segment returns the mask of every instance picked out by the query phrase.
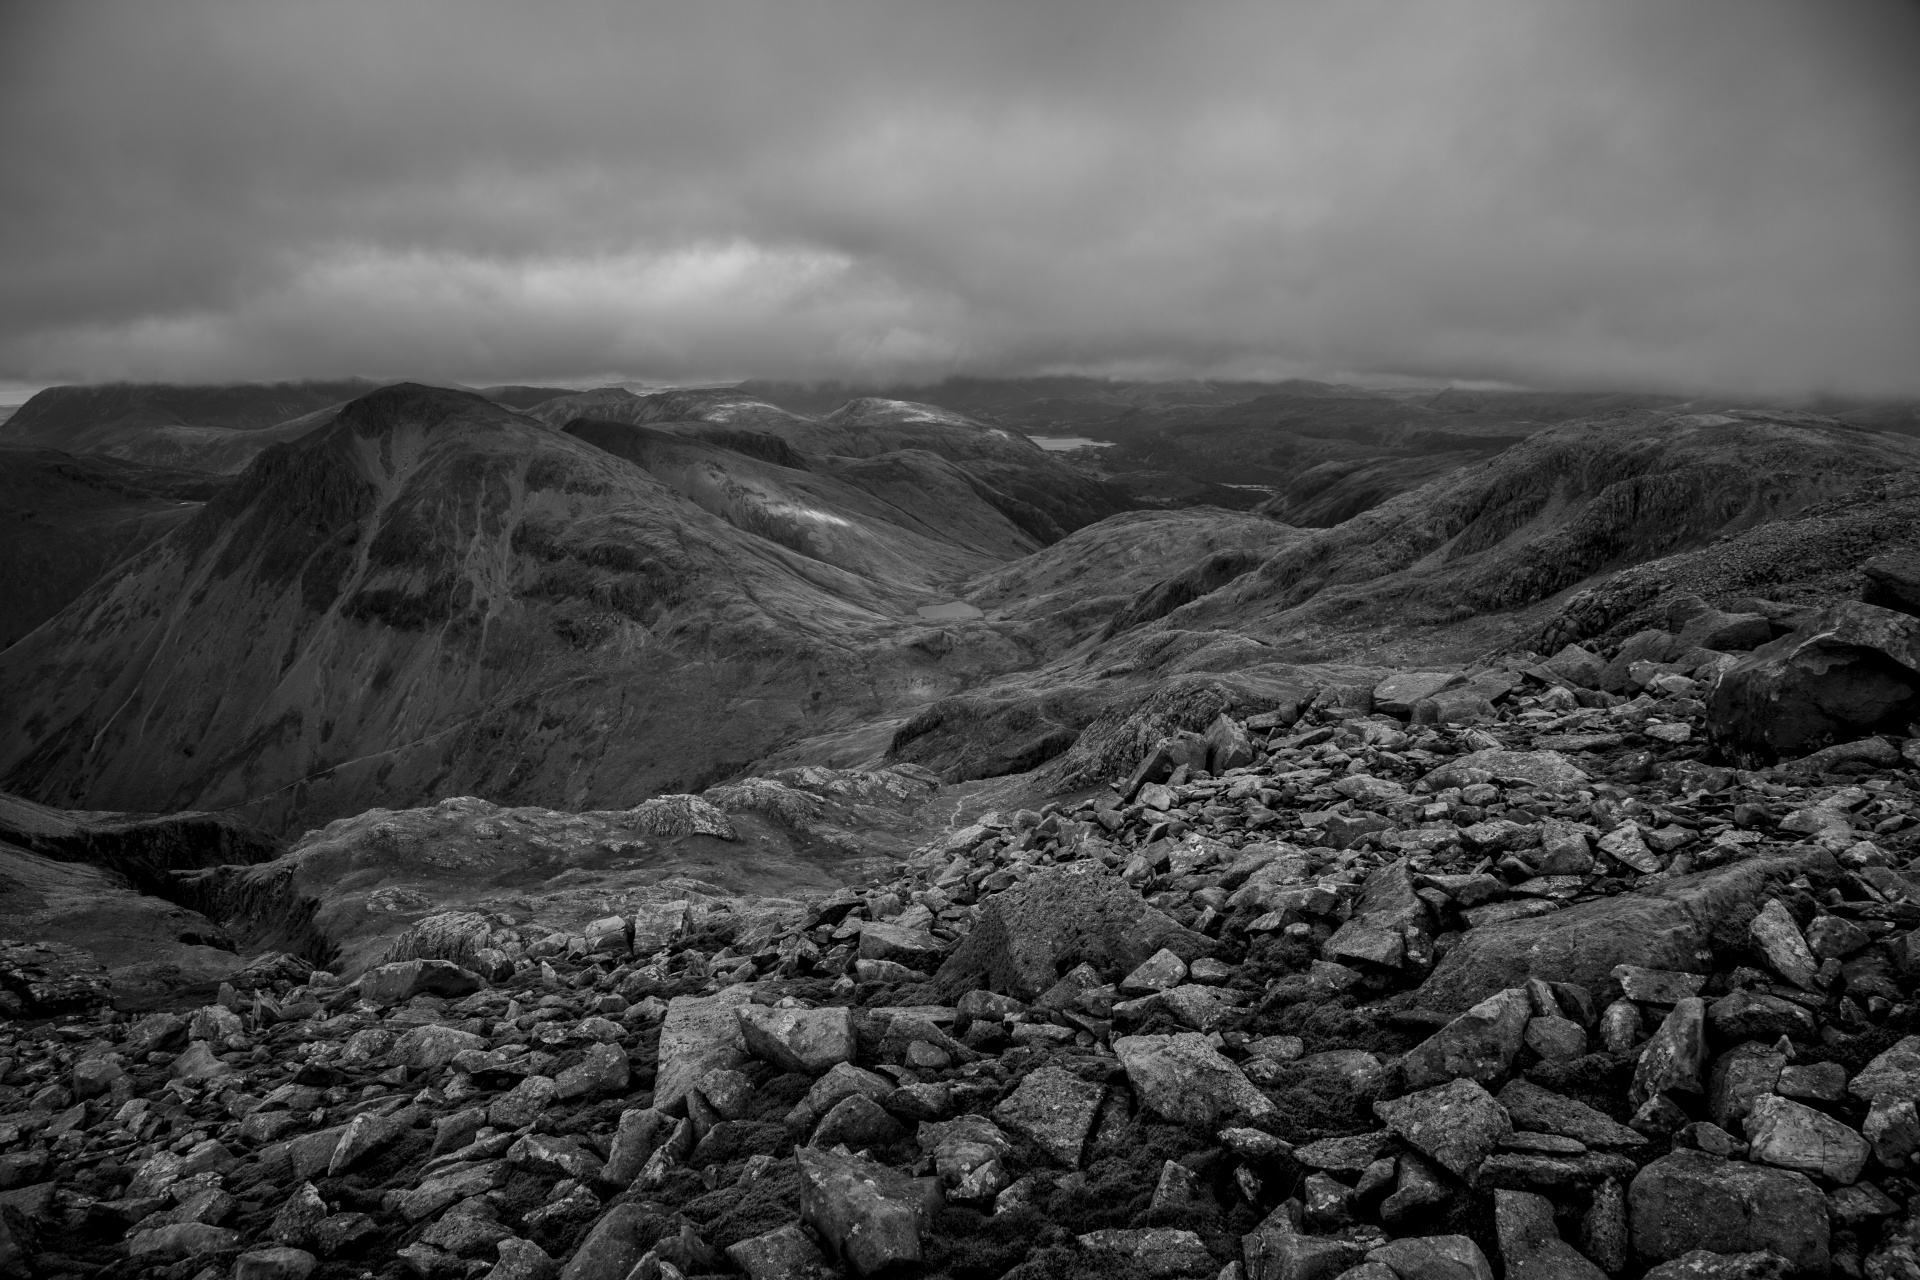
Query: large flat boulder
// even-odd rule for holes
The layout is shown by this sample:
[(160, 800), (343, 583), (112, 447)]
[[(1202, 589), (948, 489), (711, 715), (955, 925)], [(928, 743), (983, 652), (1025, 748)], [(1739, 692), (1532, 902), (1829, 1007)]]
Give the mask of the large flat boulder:
[(1754, 859), (1674, 879), (1650, 893), (1625, 894), (1536, 917), (1480, 926), (1469, 930), (1445, 956), (1416, 994), (1416, 1004), (1442, 1012), (1459, 1013), (1503, 989), (1524, 986), (1528, 978), (1579, 984), (1604, 1002), (1621, 993), (1612, 971), (1619, 964), (1702, 973), (1709, 971), (1712, 946), (1745, 947), (1748, 927), (1763, 902), (1798, 874), (1810, 873), (1818, 877), (1838, 871), (1827, 856), (1810, 852)]
[(1812, 1180), (1802, 1173), (1725, 1159), (1698, 1151), (1681, 1149), (1645, 1167), (1634, 1177), (1628, 1193), (1634, 1249), (1649, 1261), (1664, 1261), (1701, 1249), (1730, 1254), (1769, 1250), (1787, 1260), (1800, 1273), (1825, 1276), (1828, 1264), (1830, 1231), (1826, 1199)]
[(1083, 962), (1115, 977), (1131, 972), (1163, 948), (1189, 961), (1211, 954), (1215, 943), (1144, 902), (1136, 890), (1096, 865), (1085, 862), (1035, 871), (1029, 878), (986, 900), (977, 926), (938, 970), (934, 981), (949, 998), (982, 986), (1029, 1001), (1054, 985), (1063, 973)]
[(1879, 731), (1899, 731), (1920, 716), (1920, 618), (1861, 602), (1844, 602), (1822, 612), (1814, 622), (1752, 651), (1723, 675), (1710, 694), (1706, 726), (1709, 739), (1736, 761), (1752, 766), (1801, 755), (1836, 742), (1849, 742)]

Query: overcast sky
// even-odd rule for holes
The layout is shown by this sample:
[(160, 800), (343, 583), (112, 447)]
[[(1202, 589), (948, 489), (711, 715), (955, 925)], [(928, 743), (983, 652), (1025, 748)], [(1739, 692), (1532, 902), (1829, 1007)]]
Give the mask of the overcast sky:
[(0, 378), (217, 380), (362, 374), (483, 382), (535, 379), (905, 378), (1065, 369), (1140, 375), (1389, 374), (1561, 385), (1920, 394), (1920, 6), (1909, 0), (1435, 0), (1209, 3), (1049, 0), (846, 3), (490, 3), (486, 1), (0, 4)]

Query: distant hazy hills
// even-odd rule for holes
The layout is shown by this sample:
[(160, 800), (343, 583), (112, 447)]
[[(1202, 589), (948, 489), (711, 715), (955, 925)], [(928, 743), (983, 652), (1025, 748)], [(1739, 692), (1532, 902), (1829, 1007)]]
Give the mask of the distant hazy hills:
[[(1124, 505), (1016, 435), (913, 406), (866, 406), (829, 423), (795, 427), (793, 467), (703, 437), (699, 404), (654, 404), (661, 426), (573, 418), (563, 432), (472, 394), (403, 384), (361, 396), (302, 439), (267, 450), (187, 521), (123, 564), (0, 659), (0, 700), (15, 711), (0, 740), (0, 769), (25, 793), (135, 810), (242, 806), (275, 825), (459, 792), (535, 795), (606, 806), (706, 784), (795, 739), (837, 730), (1032, 660), (1019, 626), (948, 631), (914, 621), (916, 607), (950, 599), (967, 577), (1039, 549), (1029, 526), (1071, 520), (1076, 501), (1105, 516)], [(784, 426), (775, 409), (732, 403), (721, 434)], [(995, 475), (1043, 492), (1059, 481), (1069, 496), (1043, 512), (996, 488)], [(799, 450), (822, 439), (859, 447), (853, 456)]]
[[(949, 384), (978, 411), (870, 394), (819, 406), (777, 387), (663, 391), (296, 384), (254, 388), (107, 388), (38, 397), (0, 428), (0, 547), (12, 617), (0, 640), (0, 788), (63, 806), (136, 810), (230, 807), (279, 829), (457, 794), (566, 807), (615, 807), (773, 764), (878, 762), (891, 751), (961, 778), (1048, 766), (1063, 786), (1093, 781), (1106, 759), (1081, 736), (1156, 697), (1195, 715), (1246, 682), (1297, 683), (1301, 663), (1376, 666), (1462, 659), (1537, 634), (1576, 591), (1623, 571), (1643, 575), (1621, 609), (1650, 607), (1666, 589), (1811, 599), (1854, 590), (1859, 560), (1920, 545), (1920, 444), (1894, 406), (1847, 409), (1854, 422), (1805, 412), (1526, 392), (1397, 396), (1329, 384), (1112, 384), (1053, 379)], [(1018, 426), (1070, 402), (1115, 443), (1092, 458), (1044, 452)], [(227, 477), (112, 456), (193, 442)], [(1204, 494), (1247, 483), (1252, 502), (1176, 507), (1157, 492), (1177, 482)], [(916, 611), (958, 599), (984, 616), (929, 623)]]

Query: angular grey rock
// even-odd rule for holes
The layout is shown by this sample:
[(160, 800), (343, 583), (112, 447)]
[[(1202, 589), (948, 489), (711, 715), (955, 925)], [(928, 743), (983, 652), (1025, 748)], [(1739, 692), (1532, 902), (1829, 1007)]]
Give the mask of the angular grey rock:
[(318, 1259), (312, 1254), (300, 1249), (282, 1246), (249, 1251), (236, 1258), (231, 1272), (232, 1280), (306, 1280), (318, 1266)]
[(1641, 1146), (1648, 1141), (1644, 1136), (1587, 1105), (1524, 1080), (1513, 1080), (1500, 1091), (1496, 1099), (1507, 1111), (1515, 1129), (1566, 1136), (1592, 1146)]
[(1525, 1030), (1532, 1015), (1532, 1003), (1524, 987), (1515, 987), (1496, 993), (1467, 1010), (1406, 1054), (1400, 1062), (1407, 1087), (1418, 1090), (1460, 1077), (1487, 1083), (1505, 1077), (1523, 1042)]
[(436, 1024), (428, 1024), (413, 1028), (400, 1037), (388, 1054), (391, 1059), (417, 1071), (432, 1072), (452, 1061), (458, 1054), (471, 1050), (486, 1050), (488, 1041), (474, 1033)]
[(1575, 644), (1569, 644), (1539, 665), (1543, 669), (1550, 671), (1577, 687), (1590, 689), (1598, 687), (1607, 662), (1598, 655)]
[(1793, 918), (1777, 898), (1767, 902), (1750, 924), (1750, 935), (1754, 947), (1776, 973), (1794, 985), (1808, 991), (1816, 991), (1819, 965), (1810, 952)]
[(1605, 1280), (1606, 1273), (1560, 1237), (1554, 1219), (1552, 1204), (1545, 1197), (1521, 1191), (1496, 1190), (1494, 1194), (1495, 1225), (1506, 1280)]
[(475, 954), (488, 947), (493, 927), (486, 917), (474, 912), (452, 911), (432, 914), (417, 921), (390, 943), (383, 958), (384, 964), (416, 959), (430, 959), (446, 961), (462, 967), (471, 967)]
[(1122, 1229), (1100, 1229), (1078, 1236), (1077, 1241), (1084, 1248), (1116, 1252), (1130, 1259), (1148, 1276), (1158, 1280), (1205, 1275), (1213, 1271), (1213, 1260), (1200, 1236), (1189, 1230), (1163, 1228), (1145, 1229)]
[(238, 1247), (242, 1238), (239, 1232), (198, 1222), (184, 1222), (134, 1232), (126, 1239), (126, 1247), (129, 1257), (151, 1265), (179, 1260), (200, 1255), (230, 1252)]
[(1862, 1136), (1866, 1139), (1880, 1163), (1891, 1170), (1901, 1171), (1911, 1168), (1920, 1154), (1920, 1101), (1884, 1093), (1874, 1099), (1862, 1126)]
[(831, 1147), (843, 1144), (851, 1149), (890, 1145), (906, 1136), (906, 1132), (899, 1122), (878, 1104), (864, 1094), (854, 1093), (838, 1101), (821, 1120), (810, 1141), (814, 1147)]
[(1358, 960), (1384, 967), (1400, 968), (1405, 956), (1404, 931), (1414, 927), (1427, 928), (1429, 910), (1416, 891), (1406, 859), (1400, 859), (1372, 871), (1363, 883), (1350, 915), (1323, 947), (1323, 955), (1332, 961)]
[(774, 1230), (727, 1246), (724, 1252), (733, 1265), (753, 1280), (811, 1280), (828, 1274), (825, 1257), (798, 1224), (791, 1223)]
[(498, 1261), (486, 1274), (485, 1280), (552, 1280), (558, 1270), (557, 1262), (537, 1245), (524, 1239), (515, 1237), (499, 1241), (496, 1247)]
[(602, 1215), (560, 1272), (560, 1280), (623, 1280), (642, 1255), (641, 1235), (650, 1211), (649, 1207), (634, 1203), (615, 1205)]
[(589, 1046), (581, 1062), (565, 1069), (554, 1079), (555, 1097), (563, 1100), (594, 1095), (624, 1092), (628, 1088), (630, 1077), (630, 1064), (625, 1050), (616, 1044), (596, 1043)]
[(1428, 773), (1425, 779), (1435, 791), (1450, 786), (1464, 786), (1489, 779), (1503, 783), (1521, 783), (1549, 792), (1572, 790), (1590, 781), (1588, 774), (1556, 751), (1516, 751), (1499, 748), (1486, 748), (1463, 755)]
[(449, 998), (460, 998), (480, 990), (486, 984), (477, 974), (445, 960), (417, 959), (378, 966), (361, 975), (359, 989), (362, 998), (376, 1005), (391, 1006), (423, 994)]
[(197, 1040), (191, 1042), (185, 1051), (176, 1058), (169, 1068), (169, 1073), (174, 1079), (189, 1080), (202, 1080), (233, 1073), (234, 1067), (220, 1059), (205, 1040)]
[(327, 1167), (327, 1176), (336, 1177), (360, 1161), (401, 1136), (406, 1127), (396, 1119), (364, 1111), (348, 1122), (336, 1144)]
[(1469, 1079), (1456, 1079), (1450, 1083), (1392, 1100), (1372, 1103), (1375, 1114), (1410, 1145), (1460, 1178), (1468, 1176), (1513, 1129), (1509, 1115), (1485, 1089)]
[(1647, 1271), (1643, 1280), (1785, 1280), (1790, 1271), (1785, 1259), (1766, 1251), (1740, 1254), (1723, 1254), (1697, 1250)]
[(1411, 718), (1415, 703), (1453, 687), (1464, 683), (1464, 676), (1457, 672), (1397, 672), (1374, 687), (1374, 704), (1377, 712), (1403, 719)]
[(783, 1009), (751, 1004), (738, 1005), (738, 1017), (745, 1051), (788, 1071), (819, 1075), (839, 1064), (853, 1061), (858, 1045), (851, 1011), (845, 1008)]
[(314, 1229), (329, 1215), (329, 1209), (312, 1182), (304, 1182), (289, 1196), (277, 1213), (269, 1229), (268, 1237), (276, 1243), (296, 1247), (303, 1247), (311, 1241)]
[(1394, 1189), (1380, 1205), (1381, 1220), (1389, 1229), (1398, 1230), (1445, 1205), (1452, 1199), (1453, 1192), (1446, 1184), (1444, 1175), (1423, 1157), (1411, 1152), (1404, 1152), (1398, 1160)]
[(1698, 1249), (1734, 1254), (1768, 1250), (1780, 1255), (1801, 1272), (1824, 1275), (1828, 1266), (1830, 1232), (1826, 1200), (1809, 1177), (1797, 1172), (1726, 1160), (1692, 1150), (1679, 1150), (1648, 1165), (1633, 1178), (1629, 1191), (1631, 1231), (1636, 1252), (1648, 1259), (1664, 1262)]
[(1579, 1024), (1563, 1017), (1534, 1017), (1527, 1024), (1523, 1038), (1525, 1045), (1543, 1060), (1550, 1062), (1565, 1062), (1584, 1056), (1587, 1051), (1587, 1040), (1585, 1031)]
[(1271, 1216), (1268, 1221), (1242, 1237), (1241, 1243), (1245, 1265), (1246, 1280), (1331, 1280), (1363, 1261), (1367, 1253), (1366, 1245), (1346, 1239), (1301, 1235), (1292, 1225), (1273, 1225)]
[(1580, 1247), (1582, 1254), (1610, 1275), (1618, 1275), (1625, 1271), (1631, 1260), (1631, 1238), (1628, 1218), (1626, 1182), (1611, 1176), (1593, 1189), (1588, 1207), (1581, 1220)]
[(1637, 1065), (1629, 1097), (1636, 1105), (1660, 1094), (1670, 1092), (1700, 1093), (1704, 1091), (1703, 1070), (1706, 1064), (1705, 1005), (1700, 997), (1690, 997), (1677, 1003), (1644, 1047)]
[(1122, 978), (1118, 986), (1122, 994), (1135, 996), (1168, 990), (1184, 982), (1188, 973), (1188, 963), (1173, 952), (1163, 948)]
[(930, 967), (945, 951), (945, 944), (924, 929), (906, 927), (888, 922), (868, 921), (861, 925), (858, 949), (859, 958), (867, 960), (898, 963), (914, 969)]
[(1711, 965), (1711, 946), (1744, 947), (1747, 927), (1761, 903), (1801, 873), (1836, 874), (1839, 868), (1824, 854), (1797, 851), (1791, 855), (1757, 857), (1712, 870), (1676, 877), (1651, 892), (1619, 895), (1569, 907), (1546, 916), (1474, 927), (1445, 955), (1418, 992), (1419, 1006), (1454, 1014), (1504, 988), (1522, 986), (1528, 978), (1581, 984), (1601, 1002), (1611, 1001), (1619, 986), (1610, 973), (1620, 963), (1677, 971), (1706, 971)]
[(674, 1116), (684, 1112), (687, 1095), (706, 1072), (719, 1068), (731, 1069), (744, 1064), (748, 1059), (737, 1012), (751, 997), (743, 987), (730, 987), (708, 997), (676, 996), (670, 1001), (660, 1031), (653, 1106)]
[(825, 1243), (829, 1252), (862, 1277), (896, 1266), (920, 1262), (922, 1236), (939, 1204), (938, 1183), (931, 1179), (910, 1179), (883, 1165), (810, 1147), (795, 1149), (801, 1184), (801, 1216)]
[(1276, 1106), (1246, 1078), (1236, 1066), (1215, 1051), (1205, 1036), (1193, 1033), (1116, 1038), (1112, 1046), (1142, 1104), (1166, 1120), (1213, 1130), (1233, 1121), (1257, 1119), (1273, 1113)]
[(523, 1078), (510, 1090), (494, 1099), (488, 1107), (488, 1122), (497, 1129), (516, 1129), (532, 1123), (547, 1107), (555, 1097), (556, 1085), (554, 1079), (544, 1076), (532, 1075)]
[(1920, 1098), (1920, 1035), (1912, 1035), (1904, 1038), (1874, 1058), (1849, 1082), (1848, 1093), (1866, 1103), (1888, 1095), (1900, 1098)]
[(1729, 1040), (1761, 1040), (1775, 1043), (1782, 1035), (1805, 1040), (1813, 1040), (1818, 1032), (1811, 1011), (1797, 1004), (1766, 992), (1739, 989), (1715, 1000), (1708, 1006), (1707, 1019), (1715, 1033)]
[(1458, 1235), (1412, 1237), (1389, 1241), (1370, 1250), (1367, 1255), (1368, 1261), (1383, 1263), (1404, 1280), (1494, 1280), (1494, 1273), (1483, 1252), (1469, 1237)]
[(1870, 1154), (1869, 1144), (1859, 1133), (1827, 1115), (1786, 1098), (1771, 1095), (1756, 1098), (1744, 1123), (1750, 1146), (1749, 1159), (1818, 1176), (1843, 1185), (1857, 1181)]
[(1805, 938), (1809, 951), (1820, 959), (1844, 959), (1867, 947), (1872, 940), (1871, 935), (1854, 923), (1836, 916), (1823, 914), (1815, 917), (1806, 931)]
[(1216, 775), (1224, 774), (1227, 770), (1250, 764), (1254, 757), (1253, 746), (1244, 728), (1223, 713), (1211, 723), (1205, 733), (1208, 752), (1207, 769)]
[(1216, 944), (1145, 903), (1133, 888), (1091, 862), (1039, 869), (1025, 880), (985, 900), (975, 928), (937, 971), (934, 982), (951, 997), (983, 983), (996, 991), (1030, 1001), (1055, 984), (1059, 974), (1085, 961), (1105, 973), (1129, 973), (1164, 947), (1188, 961), (1210, 954)]
[(843, 1099), (854, 1094), (860, 1094), (878, 1102), (886, 1101), (897, 1089), (893, 1082), (875, 1073), (843, 1063), (835, 1066), (814, 1083), (805, 1098), (793, 1108), (786, 1120), (789, 1127), (801, 1130), (809, 1129)]
[(1739, 764), (1753, 768), (1784, 756), (1798, 756), (1836, 741), (1849, 742), (1880, 730), (1901, 731), (1920, 705), (1920, 618), (1857, 602), (1844, 602), (1827, 609), (1806, 626), (1759, 647), (1722, 674), (1709, 695), (1706, 722), (1710, 739)]
[(655, 1149), (664, 1142), (674, 1127), (673, 1119), (656, 1108), (631, 1108), (621, 1113), (601, 1176), (610, 1184), (624, 1187), (632, 1182)]
[(1047, 1065), (1024, 1077), (1014, 1091), (993, 1108), (993, 1119), (1006, 1128), (1031, 1139), (1057, 1161), (1073, 1170), (1080, 1167), (1085, 1144), (1106, 1091), (1104, 1087), (1084, 1080), (1060, 1068)]
[(1666, 860), (1648, 847), (1638, 825), (1631, 822), (1625, 822), (1615, 828), (1600, 839), (1597, 845), (1598, 850), (1635, 871), (1645, 874), (1652, 874), (1661, 870)]

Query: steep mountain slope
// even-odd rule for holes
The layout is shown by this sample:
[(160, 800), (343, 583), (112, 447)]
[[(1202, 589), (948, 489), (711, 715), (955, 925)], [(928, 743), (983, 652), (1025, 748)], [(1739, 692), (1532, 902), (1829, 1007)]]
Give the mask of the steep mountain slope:
[(842, 477), (779, 465), (691, 436), (644, 426), (582, 419), (569, 423), (566, 433), (628, 460), (703, 509), (736, 526), (812, 558), (906, 590), (934, 591), (936, 584), (950, 585), (990, 564), (1029, 553), (1037, 545), (963, 484), (935, 499), (935, 475), (958, 470), (938, 457), (917, 453), (912, 460), (923, 464), (910, 485), (919, 511), (886, 502)]
[[(34, 395), (0, 427), (0, 442), (37, 445), (75, 453), (98, 453), (158, 465), (216, 472), (236, 471), (268, 444), (296, 437), (321, 421), (310, 416), (373, 390), (378, 384), (361, 378), (340, 381), (218, 385), (110, 384), (50, 387)], [(273, 428), (283, 429), (257, 438), (251, 434)], [(306, 419), (307, 427), (295, 427), (296, 419)]]
[(181, 528), (130, 561), (5, 656), (0, 701), (18, 713), (0, 730), (0, 770), (16, 790), (44, 803), (143, 811), (240, 806), (272, 827), (466, 792), (549, 803), (617, 805), (723, 778), (778, 744), (911, 704), (1032, 659), (1028, 649), (989, 626), (947, 631), (908, 621), (926, 591), (842, 568), (728, 523), (624, 458), (471, 395), (403, 384), (355, 400), (325, 429), (266, 452)]
[[(1044, 786), (1067, 792), (1104, 779), (1155, 733), (1204, 727), (1224, 707), (1269, 705), (1295, 692), (1367, 684), (1396, 667), (1466, 662), (1491, 650), (1544, 647), (1635, 630), (1676, 591), (1698, 594), (1723, 605), (1744, 594), (1809, 602), (1861, 594), (1864, 562), (1920, 544), (1913, 485), (1920, 480), (1920, 446), (1907, 437), (1870, 432), (1811, 415), (1765, 411), (1689, 414), (1628, 410), (1543, 431), (1486, 463), (1455, 471), (1327, 530), (1292, 530), (1269, 546), (1210, 554), (1136, 591), (1094, 643), (1082, 643), (1037, 668), (1010, 673), (930, 704), (895, 731), (887, 758), (913, 761), (957, 779), (1046, 767)], [(992, 574), (1011, 578), (1025, 563)]]
[(1600, 572), (1670, 553), (1791, 514), (1880, 475), (1920, 468), (1920, 443), (1808, 415), (1767, 411), (1691, 414), (1630, 410), (1550, 428), (1505, 451), (1490, 463), (1454, 472), (1280, 551), (1254, 571), (1167, 616), (1165, 626), (1184, 628), (1233, 626), (1268, 636), (1291, 632), (1303, 625), (1346, 626), (1390, 616), (1402, 623), (1436, 622), (1528, 606)]
[(1083, 528), (1041, 552), (980, 574), (966, 585), (961, 598), (998, 617), (1026, 621), (1047, 633), (1051, 648), (1059, 651), (1086, 638), (1125, 612), (1140, 594), (1231, 563), (1239, 573), (1265, 559), (1273, 549), (1307, 535), (1302, 531), (1266, 517), (1208, 507), (1125, 513)]
[(219, 479), (200, 473), (150, 467), (103, 456), (76, 456), (48, 448), (0, 447), (0, 598), (7, 602), (0, 614), (0, 650), (5, 649), (69, 603), (114, 564), (155, 541), (191, 516), (219, 485)]

